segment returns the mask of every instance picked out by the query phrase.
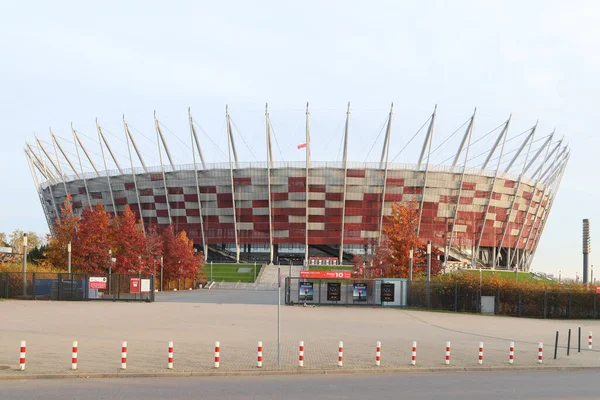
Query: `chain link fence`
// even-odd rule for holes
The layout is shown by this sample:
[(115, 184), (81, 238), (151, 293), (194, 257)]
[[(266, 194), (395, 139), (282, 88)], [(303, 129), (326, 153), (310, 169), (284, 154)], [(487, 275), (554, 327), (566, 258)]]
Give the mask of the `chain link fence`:
[(5, 272), (0, 274), (0, 298), (11, 299), (46, 300), (66, 301), (87, 300), (135, 301), (154, 301), (154, 276), (143, 274), (98, 274), (94, 275), (75, 273), (13, 273)]

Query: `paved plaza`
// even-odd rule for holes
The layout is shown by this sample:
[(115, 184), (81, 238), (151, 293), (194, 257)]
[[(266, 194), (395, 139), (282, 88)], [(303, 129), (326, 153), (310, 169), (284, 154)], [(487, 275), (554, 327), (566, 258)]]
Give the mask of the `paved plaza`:
[[(214, 370), (214, 343), (218, 340), (221, 345), (220, 371), (241, 371), (256, 370), (257, 341), (263, 341), (264, 370), (298, 371), (298, 342), (303, 339), (305, 346), (305, 370), (337, 370), (338, 341), (344, 341), (344, 369), (366, 370), (375, 368), (375, 348), (377, 340), (382, 342), (381, 369), (410, 368), (411, 345), (413, 340), (418, 341), (417, 368), (444, 368), (445, 342), (451, 341), (451, 367), (477, 368), (478, 344), (484, 342), (484, 367), (508, 366), (509, 341), (515, 341), (515, 367), (536, 366), (538, 342), (544, 342), (544, 366), (577, 367), (600, 366), (600, 355), (597, 350), (587, 351), (587, 332), (592, 331), (600, 335), (600, 322), (543, 320), (365, 307), (319, 307), (281, 306), (281, 367), (277, 363), (277, 291), (203, 290), (199, 291), (157, 294), (157, 303), (0, 301), (0, 378), (7, 375), (113, 373), (120, 372), (121, 342), (128, 341), (127, 373), (152, 373), (167, 372), (167, 343), (174, 341), (174, 372), (209, 372)], [(79, 341), (79, 371), (70, 372), (72, 340)], [(18, 371), (20, 340), (27, 340), (27, 366), (24, 372)], [(556, 330), (560, 330), (560, 346), (557, 360), (551, 359)], [(572, 328), (571, 356), (566, 355), (567, 331)], [(582, 329), (582, 352), (577, 352), (577, 327)]]

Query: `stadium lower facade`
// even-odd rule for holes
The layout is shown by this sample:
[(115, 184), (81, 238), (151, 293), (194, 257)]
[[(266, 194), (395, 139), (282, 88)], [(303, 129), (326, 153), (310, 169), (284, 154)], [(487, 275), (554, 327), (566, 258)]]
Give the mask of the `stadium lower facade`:
[[(357, 163), (346, 161), (347, 143), (342, 162), (315, 162), (310, 160), (310, 142), (307, 111), (307, 162), (276, 162), (271, 159), (270, 134), (267, 128), (268, 161), (261, 163), (238, 163), (231, 131), (228, 135), (230, 162), (218, 164), (197, 163), (194, 149), (194, 164), (146, 167), (141, 154), (142, 167), (89, 172), (80, 171), (68, 158), (74, 174), (66, 175), (56, 157), (51, 157), (39, 140), (37, 149), (28, 144), (26, 152), (38, 189), (41, 203), (51, 229), (68, 192), (72, 195), (74, 212), (79, 213), (86, 207), (101, 202), (110, 213), (121, 214), (127, 204), (142, 221), (145, 229), (153, 226), (161, 230), (172, 225), (176, 231), (185, 230), (196, 246), (213, 260), (303, 263), (324, 260), (347, 264), (355, 254), (369, 254), (380, 241), (394, 202), (412, 202), (419, 207), (418, 236), (440, 250), (445, 263), (483, 267), (528, 269), (538, 244), (569, 157), (560, 141), (552, 150), (551, 136), (537, 154), (541, 157), (540, 166), (528, 176), (494, 169), (471, 168), (461, 165), (436, 165), (423, 162), (431, 141), (435, 111), (432, 117), (421, 157), (416, 165), (387, 163), (390, 128), (389, 124), (381, 163)], [(472, 119), (457, 155), (468, 151), (472, 126)], [(508, 120), (487, 160), (506, 139)], [(190, 116), (192, 145), (199, 145)], [(167, 145), (157, 122), (157, 142)], [(534, 127), (526, 142), (521, 145), (519, 153), (533, 140)], [(98, 126), (100, 138), (112, 155), (109, 145)], [(84, 145), (73, 129), (75, 146)], [(136, 145), (125, 124), (126, 138)], [(532, 167), (532, 155), (525, 163)]]

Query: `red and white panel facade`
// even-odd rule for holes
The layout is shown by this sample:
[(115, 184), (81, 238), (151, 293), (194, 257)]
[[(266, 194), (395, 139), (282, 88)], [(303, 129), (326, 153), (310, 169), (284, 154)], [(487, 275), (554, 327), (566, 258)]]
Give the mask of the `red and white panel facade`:
[[(384, 224), (394, 202), (413, 202), (423, 207), (419, 235), (443, 251), (454, 249), (458, 259), (472, 253), (474, 247), (479, 249), (478, 259), (491, 262), (495, 250), (502, 244), (507, 256), (519, 262), (534, 250), (547, 217), (551, 193), (543, 186), (525, 178), (518, 185), (518, 177), (504, 175), (494, 180), (494, 174), (479, 170), (450, 172), (448, 167), (430, 167), (425, 186), (425, 171), (390, 163), (384, 183), (385, 170), (370, 164), (353, 164), (344, 169), (340, 163), (314, 163), (309, 170), (308, 191), (305, 164), (275, 163), (270, 170), (270, 193), (266, 165), (240, 163), (239, 168), (233, 168), (233, 194), (230, 170), (223, 165), (207, 165), (208, 169), (198, 170), (198, 189), (193, 168), (167, 169), (164, 175), (157, 167), (154, 172), (135, 171), (135, 184), (132, 174), (109, 171), (109, 177), (89, 174), (84, 184), (83, 179), (66, 180), (66, 189), (72, 194), (75, 213), (88, 206), (87, 184), (92, 205), (100, 201), (110, 213), (121, 214), (127, 204), (142, 219), (146, 228), (153, 226), (163, 229), (172, 223), (176, 230), (185, 230), (197, 245), (203, 245), (202, 228), (207, 246), (217, 246), (234, 251), (237, 230), (238, 243), (242, 251), (262, 249), (267, 253), (270, 245), (294, 245), (304, 254), (307, 228), (309, 251), (311, 246), (329, 246), (336, 249), (343, 245), (344, 253), (362, 253), (379, 238), (382, 207)], [(56, 219), (56, 211), (66, 198), (65, 185), (61, 183), (42, 185), (43, 204), (51, 220)]]

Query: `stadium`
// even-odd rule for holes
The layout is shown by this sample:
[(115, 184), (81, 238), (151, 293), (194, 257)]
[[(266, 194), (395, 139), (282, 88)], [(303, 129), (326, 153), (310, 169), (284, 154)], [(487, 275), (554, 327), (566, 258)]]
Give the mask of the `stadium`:
[[(554, 140), (554, 132), (536, 138), (537, 125), (509, 138), (510, 118), (485, 135), (491, 145), (481, 153), (480, 165), (470, 164), (474, 146), (480, 139), (472, 138), (476, 111), (454, 133), (456, 146), (446, 164), (430, 162), (436, 125), (437, 107), (409, 143), (420, 133), (425, 139), (418, 144), (413, 163), (394, 163), (390, 156), (390, 139), (393, 133), (393, 105), (382, 127), (383, 144), (375, 162), (358, 162), (347, 160), (350, 131), (350, 105), (347, 110), (341, 144), (341, 161), (315, 161), (311, 159), (311, 116), (308, 103), (303, 118), (303, 138), (297, 149), (307, 154), (305, 161), (274, 160), (272, 125), (269, 112), (265, 112), (265, 133), (266, 159), (262, 162), (244, 162), (239, 160), (229, 111), (224, 115), (229, 159), (218, 163), (205, 162), (195, 120), (189, 111), (189, 164), (177, 164), (173, 162), (162, 124), (154, 117), (159, 165), (146, 165), (147, 154), (140, 150), (129, 124), (122, 119), (128, 157), (124, 160), (116, 156), (103, 128), (96, 123), (101, 162), (99, 168), (81, 134), (74, 127), (72, 140), (68, 145), (76, 151), (67, 151), (65, 141), (51, 132), (51, 143), (36, 138), (35, 144), (26, 143), (25, 153), (50, 231), (68, 192), (72, 195), (75, 214), (100, 201), (110, 213), (120, 214), (128, 204), (141, 221), (143, 230), (155, 225), (160, 231), (171, 224), (177, 232), (183, 229), (210, 261), (230, 261), (349, 264), (355, 254), (369, 254), (379, 242), (393, 202), (413, 202), (419, 206), (418, 236), (440, 250), (445, 265), (528, 270), (530, 266), (569, 159), (569, 150), (562, 140)], [(450, 148), (447, 137), (439, 146)], [(117, 168), (108, 169), (108, 161)]]

